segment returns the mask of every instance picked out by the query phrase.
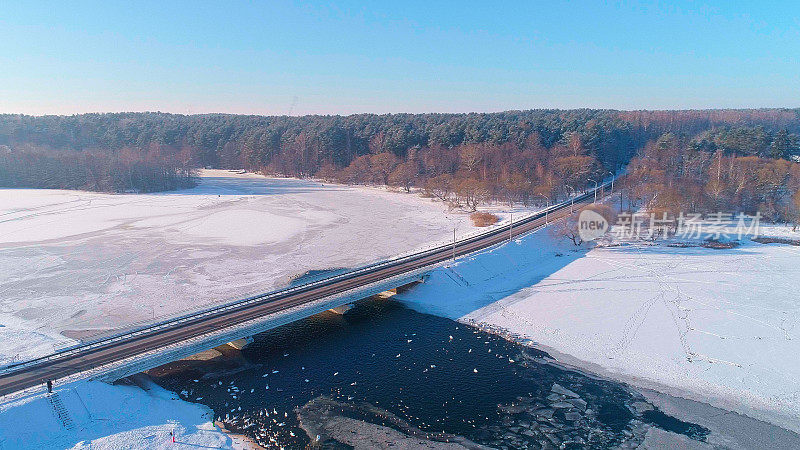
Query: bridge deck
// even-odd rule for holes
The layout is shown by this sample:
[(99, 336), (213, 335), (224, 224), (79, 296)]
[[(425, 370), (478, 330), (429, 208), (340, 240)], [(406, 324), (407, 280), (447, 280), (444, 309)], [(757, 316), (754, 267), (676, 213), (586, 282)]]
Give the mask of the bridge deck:
[(395, 259), (384, 261), (320, 280), (245, 299), (148, 326), (116, 336), (91, 342), (44, 357), (19, 364), (0, 372), (0, 396), (38, 385), (49, 379), (54, 380), (89, 371), (94, 372), (94, 376), (121, 377), (163, 364), (166, 357), (175, 359), (311, 315), (342, 304), (403, 284), (451, 258), (482, 250), (544, 226), (547, 219), (556, 220), (570, 213), (572, 205), (589, 204), (594, 197), (593, 190), (574, 199), (554, 206), (514, 223), (456, 242)]

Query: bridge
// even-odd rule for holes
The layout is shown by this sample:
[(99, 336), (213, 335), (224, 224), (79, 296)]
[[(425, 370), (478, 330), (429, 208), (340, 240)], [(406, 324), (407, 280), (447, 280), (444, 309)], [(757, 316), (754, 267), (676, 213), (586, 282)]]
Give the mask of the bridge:
[(14, 364), (0, 370), (0, 397), (43, 384), (47, 380), (90, 378), (112, 381), (162, 365), (232, 341), (246, 337), (395, 288), (423, 281), (429, 271), (451, 259), (488, 248), (543, 227), (550, 221), (560, 219), (581, 205), (591, 203), (612, 184), (608, 183), (568, 200), (514, 222), (443, 245), (371, 264), (324, 278), (194, 312), (70, 347), (46, 356)]

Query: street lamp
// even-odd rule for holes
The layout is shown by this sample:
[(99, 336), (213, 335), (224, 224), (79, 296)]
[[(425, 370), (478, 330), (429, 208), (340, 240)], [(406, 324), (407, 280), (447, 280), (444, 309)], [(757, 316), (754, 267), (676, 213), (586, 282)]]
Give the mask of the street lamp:
[(593, 203), (596, 203), (597, 197), (598, 182), (595, 180), (591, 179), (587, 179), (587, 181), (590, 181), (595, 183), (594, 192), (594, 199)]
[(510, 211), (510, 215), (509, 234), (509, 241), (512, 241), (513, 239), (513, 211)]
[(453, 238), (452, 257), (453, 261), (455, 261), (456, 257), (456, 228), (454, 225), (453, 232)]
[(574, 207), (574, 199), (577, 194), (577, 192), (573, 187), (569, 185), (565, 185), (566, 187), (570, 189), (570, 201), (571, 205), (570, 206), (570, 213), (573, 213)]
[(545, 211), (545, 215), (546, 225), (548, 224), (548, 215), (550, 203), (550, 199), (542, 194), (539, 194), (537, 195), (545, 199), (547, 203)]
[(615, 177), (615, 173), (610, 171), (606, 172), (612, 176), (611, 181), (610, 194), (614, 195), (613, 194), (613, 190)]
[(453, 227), (453, 232), (452, 255), (452, 260), (455, 261), (456, 257), (456, 230), (458, 222), (457, 221), (454, 217), (450, 217), (449, 215), (445, 214), (445, 218), (449, 221), (450, 221)]

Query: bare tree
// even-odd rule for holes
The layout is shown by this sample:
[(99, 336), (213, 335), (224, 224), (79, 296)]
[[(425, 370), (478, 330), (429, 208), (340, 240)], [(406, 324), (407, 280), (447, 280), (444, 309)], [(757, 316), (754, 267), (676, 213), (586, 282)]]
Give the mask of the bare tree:
[(388, 185), (390, 175), (398, 164), (397, 157), (391, 153), (385, 152), (370, 156), (370, 164), (376, 181), (381, 184)]
[(466, 179), (457, 184), (456, 193), (458, 197), (471, 211), (475, 211), (479, 205), (488, 199), (488, 191), (484, 182), (474, 179)]
[(447, 201), (453, 191), (453, 177), (449, 174), (442, 174), (428, 179), (425, 185), (426, 191), (435, 197), (443, 201)]
[(418, 170), (417, 166), (414, 162), (408, 161), (398, 165), (390, 175), (389, 180), (390, 185), (401, 187), (407, 192), (411, 192), (411, 188), (414, 184), (418, 175)]
[(582, 238), (580, 237), (578, 225), (578, 217), (579, 213), (575, 212), (556, 221), (550, 229), (551, 234), (558, 239), (564, 239), (568, 240), (577, 247), (581, 246), (583, 242)]

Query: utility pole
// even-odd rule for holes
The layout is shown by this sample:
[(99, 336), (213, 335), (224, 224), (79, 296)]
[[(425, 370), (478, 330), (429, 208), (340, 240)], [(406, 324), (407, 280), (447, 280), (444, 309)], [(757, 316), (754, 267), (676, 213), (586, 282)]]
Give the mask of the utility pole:
[(592, 203), (596, 203), (597, 197), (598, 182), (595, 180), (591, 179), (587, 179), (587, 180), (595, 183), (594, 194), (594, 202)]
[(615, 178), (615, 173), (610, 171), (608, 173), (612, 176), (611, 181), (611, 185), (610, 194), (613, 195), (614, 182)]
[(513, 227), (513, 212), (511, 212), (510, 215), (509, 237), (509, 241), (512, 241), (513, 239), (513, 231), (512, 233)]
[(547, 204), (546, 203), (545, 216), (545, 224), (547, 225), (549, 222), (548, 218), (550, 202), (550, 198), (542, 194), (537, 194), (546, 200)]
[(574, 198), (577, 193), (577, 192), (573, 187), (569, 185), (565, 185), (566, 187), (570, 189), (570, 201), (571, 205), (570, 206), (570, 214), (572, 214), (574, 209)]
[(454, 226), (453, 233), (453, 238), (452, 257), (453, 261), (455, 261), (456, 257), (456, 229)]

